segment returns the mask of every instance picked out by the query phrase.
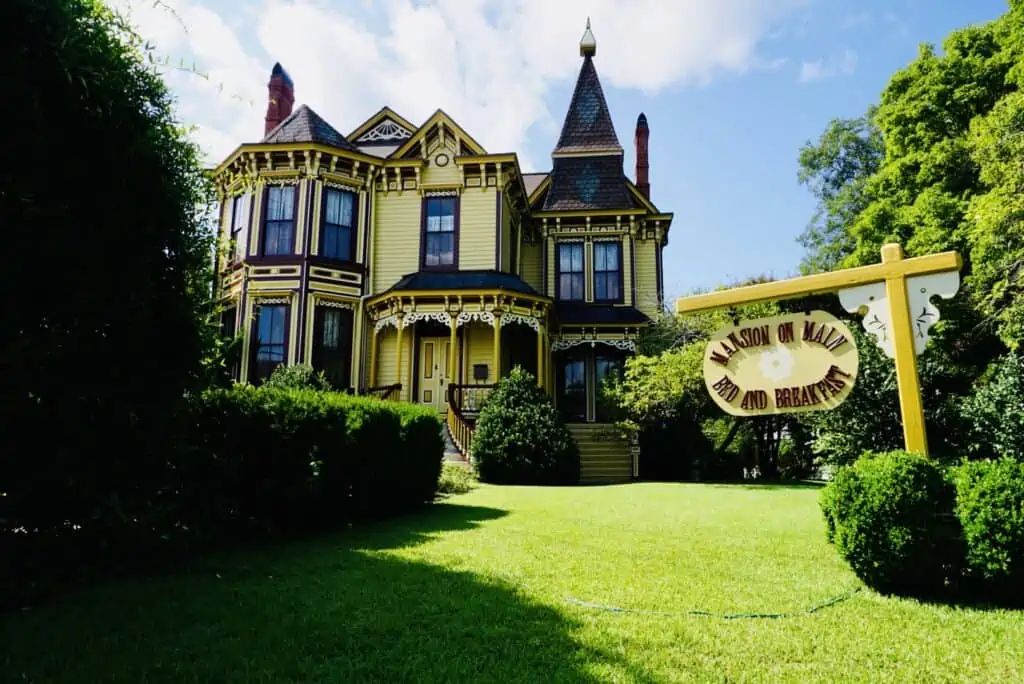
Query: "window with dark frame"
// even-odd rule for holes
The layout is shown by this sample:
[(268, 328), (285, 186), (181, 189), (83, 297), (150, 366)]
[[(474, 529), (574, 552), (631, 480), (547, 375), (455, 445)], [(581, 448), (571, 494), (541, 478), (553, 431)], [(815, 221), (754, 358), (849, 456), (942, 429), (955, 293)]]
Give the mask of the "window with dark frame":
[(585, 296), (584, 243), (580, 242), (558, 243), (558, 258), (557, 262), (558, 270), (558, 300), (574, 300), (583, 301)]
[(424, 201), (424, 227), (423, 268), (442, 268), (455, 267), (456, 231), (457, 197), (427, 197)]
[[(235, 339), (237, 332), (237, 310), (235, 306), (223, 310), (221, 314), (221, 327), (220, 331), (222, 340), (230, 343)], [(228, 348), (225, 358), (227, 362), (229, 375), (233, 379), (239, 379), (239, 359), (236, 345)]]
[(246, 209), (246, 203), (248, 196), (243, 194), (233, 197), (231, 220), (230, 235), (231, 245), (232, 263), (236, 263), (243, 260), (245, 253), (245, 242), (243, 238), (243, 232), (246, 227), (247, 222)]
[(270, 256), (289, 255), (293, 253), (293, 247), (295, 228), (295, 203), (296, 189), (291, 186), (274, 185), (267, 188), (266, 212), (264, 221), (263, 240), (263, 256)]
[(596, 419), (600, 421), (609, 420), (615, 418), (615, 407), (612, 401), (603, 397), (603, 386), (607, 378), (620, 374), (624, 366), (624, 359), (619, 355), (609, 355), (597, 354), (595, 358), (595, 367)]
[(314, 334), (312, 354), (312, 365), (315, 370), (322, 371), (334, 387), (339, 390), (348, 389), (351, 384), (351, 354), (353, 314), (352, 310), (333, 307), (318, 306), (315, 311), (314, 320)]
[(355, 261), (356, 211), (356, 197), (354, 192), (334, 188), (324, 187), (323, 218), (320, 237), (320, 255), (326, 258), (348, 261)]
[(274, 370), (285, 362), (287, 350), (287, 306), (283, 304), (259, 305), (256, 314), (256, 334), (253, 343), (252, 357), (253, 361), (253, 377), (249, 379), (257, 385), (271, 376)]
[(557, 380), (559, 395), (559, 407), (566, 419), (585, 421), (587, 400), (586, 365), (584, 358), (567, 358), (559, 361), (558, 366)]
[(598, 302), (622, 302), (621, 242), (601, 241), (593, 243), (594, 273), (594, 300)]

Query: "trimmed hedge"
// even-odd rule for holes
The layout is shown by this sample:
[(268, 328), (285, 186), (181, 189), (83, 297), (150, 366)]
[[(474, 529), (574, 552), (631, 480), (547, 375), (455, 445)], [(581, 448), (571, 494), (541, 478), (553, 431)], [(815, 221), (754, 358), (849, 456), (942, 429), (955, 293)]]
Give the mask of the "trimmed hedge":
[(821, 502), (826, 521), (826, 535), (862, 581), (883, 593), (931, 595), (941, 591), (961, 556), (957, 543), (958, 533), (953, 511), (955, 494), (953, 487), (938, 464), (923, 456), (896, 451), (862, 457), (851, 467), (843, 467), (822, 494)]
[(975, 590), (1002, 599), (1024, 600), (1021, 592), (1024, 585), (1024, 463), (1008, 458), (995, 461), (970, 462), (953, 469), (953, 478), (957, 491), (956, 513), (962, 526), (966, 549), (966, 565), (970, 583)]
[(413, 511), (436, 498), (444, 451), (440, 423), (435, 411), (418, 406), (330, 392), (240, 387), (210, 390), (190, 398), (175, 417), (177, 436), (160, 454), (147, 454), (146, 463), (156, 464), (133, 482), (130, 507), (117, 499), (92, 501), (95, 514), (54, 527), (29, 529), (26, 533), (0, 533), (0, 557), (14, 561), (0, 566), (0, 605), (19, 605), (72, 580), (157, 567), (179, 558), (243, 540), (288, 536)]
[(180, 469), (183, 512), (196, 517), (199, 528), (248, 527), (259, 533), (327, 526), (356, 519), (375, 518), (410, 511), (434, 499), (442, 463), (443, 444), (436, 412), (414, 405), (308, 390), (255, 389), (244, 386), (229, 390), (211, 390), (194, 399), (189, 411), (191, 422), (186, 440), (191, 454)]

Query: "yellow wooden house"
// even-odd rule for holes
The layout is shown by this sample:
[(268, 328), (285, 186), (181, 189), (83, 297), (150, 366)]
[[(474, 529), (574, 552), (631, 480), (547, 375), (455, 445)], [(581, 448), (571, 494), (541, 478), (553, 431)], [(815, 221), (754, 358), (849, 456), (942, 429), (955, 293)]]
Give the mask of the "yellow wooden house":
[(523, 173), (514, 152), (489, 152), (441, 109), (417, 126), (385, 106), (345, 136), (305, 105), (294, 108), (293, 80), (278, 63), (271, 72), (265, 132), (260, 142), (240, 144), (213, 172), (222, 203), (218, 296), (224, 305), (224, 332), (244, 337), (237, 379), (259, 385), (280, 364), (309, 364), (324, 372), (339, 389), (430, 405), (443, 415), (456, 445), (464, 455), (470, 450), (473, 416), (498, 380), (517, 364), (534, 374), (565, 416), (581, 448), (583, 481), (625, 480), (636, 474), (636, 452), (601, 428), (608, 418), (597, 391), (603, 378), (634, 351), (638, 332), (661, 312), (662, 256), (672, 218), (651, 203), (648, 176), (648, 123), (642, 113), (637, 122), (635, 179), (624, 175), (623, 154), (594, 65), (597, 45), (588, 25), (580, 44), (582, 65), (548, 173)]

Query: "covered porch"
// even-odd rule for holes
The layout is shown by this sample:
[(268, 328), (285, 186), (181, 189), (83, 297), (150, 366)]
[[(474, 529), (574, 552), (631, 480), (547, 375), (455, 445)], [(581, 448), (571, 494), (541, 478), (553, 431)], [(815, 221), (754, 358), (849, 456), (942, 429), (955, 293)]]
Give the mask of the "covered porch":
[[(455, 399), (459, 411), (475, 412), (500, 378), (517, 365), (535, 374), (541, 387), (548, 388), (550, 300), (532, 292), (519, 292), (509, 288), (422, 290), (397, 287), (367, 303), (367, 351), (365, 384), (370, 387), (400, 385), (395, 398), (435, 407), (440, 414), (448, 411), (450, 400)], [(530, 289), (515, 277), (508, 277), (526, 289)]]

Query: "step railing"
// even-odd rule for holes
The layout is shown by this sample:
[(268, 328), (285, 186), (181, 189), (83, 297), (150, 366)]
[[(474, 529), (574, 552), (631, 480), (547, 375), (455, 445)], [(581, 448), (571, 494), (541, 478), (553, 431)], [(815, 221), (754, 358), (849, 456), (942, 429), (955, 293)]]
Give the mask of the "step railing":
[(397, 399), (403, 386), (399, 382), (394, 384), (364, 388), (359, 391), (359, 395), (364, 396), (369, 396), (384, 400), (388, 400)]
[(448, 407), (446, 420), (452, 440), (464, 458), (470, 459), (475, 428), (475, 420), (477, 415), (496, 385), (469, 385), (452, 383), (447, 387), (447, 399)]

